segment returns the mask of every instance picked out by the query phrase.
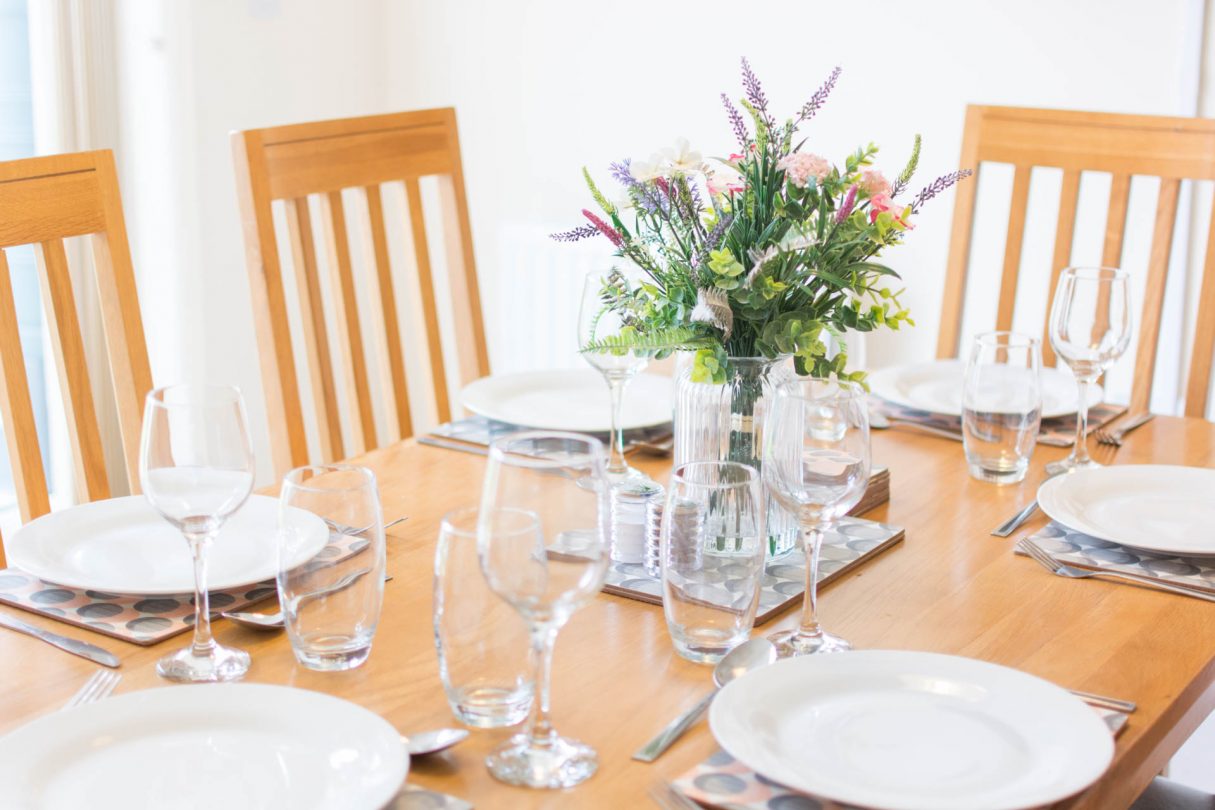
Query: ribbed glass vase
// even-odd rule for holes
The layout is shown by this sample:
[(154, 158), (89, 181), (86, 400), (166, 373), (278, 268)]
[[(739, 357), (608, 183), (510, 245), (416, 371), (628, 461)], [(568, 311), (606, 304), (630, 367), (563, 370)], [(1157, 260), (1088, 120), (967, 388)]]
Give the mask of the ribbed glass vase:
[[(674, 421), (674, 466), (694, 461), (735, 461), (753, 466), (762, 473), (762, 434), (764, 419), (775, 388), (782, 382), (795, 376), (792, 363), (788, 358), (775, 359), (730, 357), (727, 381), (721, 384), (693, 382), (690, 378), (691, 366), (684, 367), (677, 375)], [(797, 545), (798, 529), (794, 517), (778, 506), (765, 489), (767, 516), (768, 552), (770, 559), (791, 551)], [(708, 537), (706, 543), (716, 551), (730, 553), (729, 539)]]

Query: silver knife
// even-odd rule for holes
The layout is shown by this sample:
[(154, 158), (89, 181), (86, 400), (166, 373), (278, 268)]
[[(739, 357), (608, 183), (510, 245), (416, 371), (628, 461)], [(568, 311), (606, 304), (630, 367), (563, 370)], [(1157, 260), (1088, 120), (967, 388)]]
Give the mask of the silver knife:
[(47, 631), (0, 613), (0, 626), (34, 637), (70, 653), (80, 656), (107, 667), (116, 668), (120, 666), (120, 660), (115, 655), (96, 645)]

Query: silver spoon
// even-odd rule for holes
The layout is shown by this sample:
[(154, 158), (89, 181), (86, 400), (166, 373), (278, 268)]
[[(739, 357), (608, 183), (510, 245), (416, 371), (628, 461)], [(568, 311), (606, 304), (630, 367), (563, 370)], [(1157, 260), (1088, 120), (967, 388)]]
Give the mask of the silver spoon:
[(419, 757), (437, 753), (457, 745), (469, 736), (469, 730), (445, 728), (420, 732), (406, 736), (401, 734), (401, 739), (411, 757)]
[(718, 690), (731, 681), (753, 670), (777, 661), (777, 648), (767, 638), (753, 638), (733, 648), (716, 666), (713, 675), (716, 687), (698, 703), (673, 721), (654, 738), (632, 755), (633, 759), (645, 762), (652, 762), (660, 756), (696, 722), (711, 703)]
[[(285, 628), (284, 613), (280, 610), (273, 613), (261, 613), (233, 611), (229, 612), (221, 612), (221, 616), (244, 626), (264, 630), (276, 630)], [(369, 569), (363, 569), (347, 575), (331, 586), (316, 593), (301, 597), (301, 601), (318, 598), (346, 588), (367, 573)], [(383, 582), (391, 581), (393, 577), (386, 575)]]

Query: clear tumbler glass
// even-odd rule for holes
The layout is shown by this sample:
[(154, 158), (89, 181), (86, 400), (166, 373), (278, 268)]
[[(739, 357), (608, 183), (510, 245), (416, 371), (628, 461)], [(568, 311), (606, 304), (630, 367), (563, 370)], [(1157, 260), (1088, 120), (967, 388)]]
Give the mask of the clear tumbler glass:
[[(381, 611), (385, 562), (385, 542), (380, 501), (374, 472), (364, 467), (341, 465), (298, 467), (286, 475), (280, 495), (279, 568), (277, 585), (288, 637), (298, 663), (315, 670), (344, 670), (356, 668), (368, 658)], [(290, 515), (292, 508), (318, 515), (331, 532), (350, 553), (335, 560), (321, 555), (301, 565), (291, 566), (290, 561), (298, 559), (298, 544), (309, 542), (306, 532), (300, 531), (301, 522)]]
[(660, 553), (663, 573), (663, 603), (668, 629), (677, 652), (689, 660), (705, 663), (718, 662), (728, 651), (749, 637), (757, 611), (767, 543), (764, 524), (764, 503), (759, 475), (753, 467), (735, 462), (708, 461), (683, 464), (672, 473), (662, 520)]
[[(441, 680), (454, 716), (464, 724), (482, 728), (510, 726), (526, 719), (532, 702), (532, 675), (528, 657), (530, 645), (528, 626), (517, 611), (491, 591), (480, 570), (477, 548), (478, 508), (472, 507), (450, 512), (442, 519), (435, 558), (434, 579), (434, 630)], [(496, 526), (510, 521), (494, 520)]]
[(962, 403), (962, 429), (965, 454), (971, 475), (976, 479), (1001, 484), (1016, 483), (1024, 480), (1035, 445), (1040, 425), (1042, 406), (1041, 370), (1041, 347), (1038, 339), (1012, 332), (991, 332), (977, 336), (973, 342), (965, 373)]

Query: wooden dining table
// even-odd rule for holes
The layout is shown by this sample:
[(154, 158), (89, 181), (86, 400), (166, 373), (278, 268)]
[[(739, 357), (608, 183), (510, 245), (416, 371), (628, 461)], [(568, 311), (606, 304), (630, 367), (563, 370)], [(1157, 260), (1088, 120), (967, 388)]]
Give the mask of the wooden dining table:
[[(949, 653), (1002, 664), (1071, 688), (1131, 700), (1139, 704), (1117, 742), (1114, 762), (1094, 786), (1060, 806), (1106, 810), (1128, 806), (1215, 706), (1215, 603), (1125, 584), (1059, 578), (1012, 550), (1017, 539), (1045, 525), (1040, 513), (1007, 540), (988, 532), (1033, 497), (1047, 461), (1063, 456), (1064, 450), (1038, 446), (1025, 483), (999, 487), (970, 478), (959, 443), (895, 428), (873, 434), (873, 459), (891, 470), (892, 499), (864, 516), (905, 527), (906, 539), (825, 587), (819, 612), (824, 625), (862, 649), (899, 649)], [(407, 781), (468, 800), (479, 808), (646, 807), (648, 790), (658, 781), (676, 779), (718, 749), (703, 721), (652, 765), (634, 761), (630, 755), (679, 712), (696, 702), (711, 686), (711, 669), (681, 659), (672, 648), (660, 607), (602, 593), (572, 619), (558, 637), (553, 668), (553, 718), (558, 731), (591, 744), (600, 754), (600, 771), (582, 785), (562, 791), (530, 790), (497, 783), (483, 765), (486, 754), (515, 730), (474, 731), (469, 740), (444, 754), (414, 762)], [(253, 664), (245, 680), (321, 691), (355, 702), (381, 715), (403, 733), (455, 724), (439, 681), (432, 625), (433, 562), (439, 519), (446, 511), (477, 502), (485, 458), (407, 440), (353, 459), (378, 475), (385, 517), (410, 516), (388, 533), (388, 572), (383, 613), (369, 661), (357, 671), (318, 673), (295, 664), (285, 634), (250, 630), (219, 619), (214, 628), (219, 641), (249, 650)], [(0, 629), (0, 734), (61, 707), (95, 669), (94, 665), (30, 638)], [(1215, 465), (1215, 424), (1193, 418), (1159, 417), (1127, 438), (1111, 463)], [(20, 615), (35, 624), (107, 647), (121, 656), (123, 679), (116, 694), (151, 688), (174, 688), (155, 675), (155, 659), (188, 641), (184, 635), (142, 648), (37, 616)], [(670, 472), (668, 460), (634, 457), (633, 463), (660, 480)], [(794, 625), (798, 612), (792, 609), (755, 630), (761, 635)]]

